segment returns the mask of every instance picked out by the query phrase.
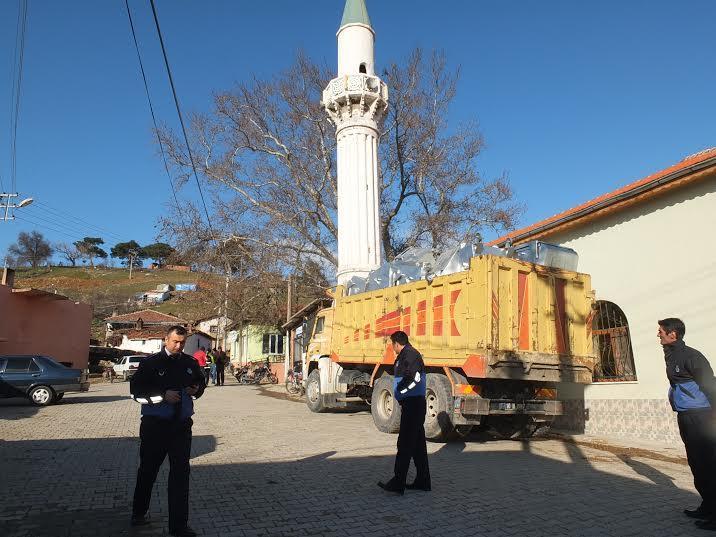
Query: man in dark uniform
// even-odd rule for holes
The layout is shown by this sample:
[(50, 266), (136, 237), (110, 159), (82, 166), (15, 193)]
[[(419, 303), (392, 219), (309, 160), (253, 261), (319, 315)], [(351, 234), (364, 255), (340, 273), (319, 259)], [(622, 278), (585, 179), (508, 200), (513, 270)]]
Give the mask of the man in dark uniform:
[[(386, 491), (403, 494), (405, 489), (431, 491), (431, 485), (424, 425), (426, 410), (426, 380), (424, 364), (421, 354), (410, 344), (407, 334), (401, 330), (391, 334), (391, 343), (396, 356), (394, 367), (394, 398), (399, 402), (401, 410), (400, 428), (397, 445), (397, 453), (394, 468), (394, 476), (387, 483), (379, 482), (378, 485)], [(415, 462), (417, 473), (414, 483), (406, 484), (411, 458)]]
[(685, 324), (678, 318), (669, 318), (658, 321), (658, 336), (664, 350), (667, 376), (670, 383), (669, 399), (673, 410), (677, 412), (679, 430), (686, 449), (688, 462), (694, 477), (694, 484), (702, 499), (701, 505), (696, 509), (685, 509), (684, 513), (689, 517), (698, 519), (696, 525), (703, 529), (716, 531), (716, 440), (713, 423), (713, 405), (716, 401), (716, 383), (711, 366), (704, 356), (698, 351), (685, 345), (683, 338), (685, 334)]
[(169, 527), (170, 535), (182, 537), (192, 537), (197, 534), (187, 526), (191, 439), (192, 431), (193, 399), (201, 396), (205, 387), (203, 373), (196, 360), (182, 352), (186, 341), (187, 331), (183, 326), (172, 326), (166, 333), (164, 347), (160, 352), (141, 361), (139, 368), (131, 380), (130, 389), (133, 399), (142, 404), (140, 432), (140, 463), (134, 495), (131, 523), (135, 526), (150, 523), (146, 514), (149, 508), (152, 489), (159, 469), (168, 454), (170, 464), (168, 485)]
[(215, 354), (216, 364), (216, 384), (223, 387), (225, 379), (225, 369), (227, 361), (227, 356), (222, 347), (218, 347), (218, 349)]

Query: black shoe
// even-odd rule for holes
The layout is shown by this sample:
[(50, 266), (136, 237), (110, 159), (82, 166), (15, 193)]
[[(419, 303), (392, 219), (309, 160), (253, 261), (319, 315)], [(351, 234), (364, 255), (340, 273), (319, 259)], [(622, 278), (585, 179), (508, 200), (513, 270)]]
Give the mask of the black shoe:
[(392, 479), (387, 483), (379, 482), (377, 483), (379, 487), (388, 492), (395, 493), (395, 494), (404, 495), (405, 487), (402, 487), (396, 483), (394, 479)]
[(700, 506), (696, 509), (684, 509), (683, 512), (688, 517), (696, 519), (704, 520), (708, 519), (712, 517), (712, 513), (708, 510), (703, 507), (704, 506)]
[(409, 490), (419, 490), (427, 492), (431, 490), (431, 485), (430, 481), (418, 482), (417, 480), (410, 484), (406, 484), (405, 488)]
[(148, 515), (139, 515), (133, 514), (131, 518), (131, 526), (141, 526), (149, 524), (151, 521)]
[(169, 530), (169, 535), (176, 537), (196, 537), (197, 533), (188, 526), (181, 529)]

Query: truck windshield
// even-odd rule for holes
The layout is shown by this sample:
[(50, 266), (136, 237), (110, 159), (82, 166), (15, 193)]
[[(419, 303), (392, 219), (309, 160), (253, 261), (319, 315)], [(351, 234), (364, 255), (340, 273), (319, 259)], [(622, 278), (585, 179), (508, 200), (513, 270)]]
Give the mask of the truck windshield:
[(318, 317), (316, 323), (315, 334), (319, 334), (323, 332), (325, 321), (325, 317)]

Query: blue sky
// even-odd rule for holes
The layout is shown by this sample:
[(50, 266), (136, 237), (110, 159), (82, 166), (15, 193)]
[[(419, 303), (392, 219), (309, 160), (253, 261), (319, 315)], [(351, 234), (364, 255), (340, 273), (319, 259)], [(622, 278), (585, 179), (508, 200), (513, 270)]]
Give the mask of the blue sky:
[[(508, 171), (518, 199), (528, 207), (521, 223), (526, 225), (675, 163), (690, 154), (715, 145), (716, 32), (716, 3), (710, 0), (577, 2), (571, 1), (435, 0), (366, 0), (377, 38), (377, 65), (405, 57), (416, 46), (444, 49), (451, 64), (462, 68), (462, 80), (449, 121), (478, 120), (487, 144), (479, 166), (486, 177)], [(122, 0), (56, 2), (51, 0), (30, 0), (17, 157), (17, 189), (40, 202), (15, 213), (43, 225), (37, 226), (24, 221), (0, 222), (0, 254), (22, 230), (40, 229), (51, 241), (73, 241), (85, 235), (102, 235), (110, 245), (131, 238), (143, 244), (155, 242), (157, 217), (166, 209), (169, 196), (168, 182), (152, 141), (151, 121)], [(156, 0), (183, 111), (209, 109), (212, 91), (228, 88), (250, 76), (268, 76), (288, 66), (299, 48), (314, 59), (336, 65), (335, 33), (342, 14), (344, 0), (276, 1)], [(159, 120), (176, 126), (176, 118), (147, 0), (130, 1)], [(17, 0), (0, 3), (0, 74), (0, 134), (0, 172), (6, 189), (9, 182), (9, 109)], [(196, 198), (196, 191), (189, 187), (179, 193), (181, 199)]]

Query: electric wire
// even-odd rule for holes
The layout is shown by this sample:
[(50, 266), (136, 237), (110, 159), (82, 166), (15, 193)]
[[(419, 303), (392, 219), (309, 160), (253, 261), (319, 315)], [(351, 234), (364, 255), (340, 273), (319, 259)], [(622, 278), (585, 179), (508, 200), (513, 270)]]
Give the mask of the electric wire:
[(217, 238), (211, 223), (211, 220), (199, 179), (194, 158), (190, 145), (174, 83), (171, 69), (169, 63), (163, 38), (161, 31), (154, 0), (150, 0), (154, 20), (162, 51), (164, 61), (175, 104), (188, 154), (196, 183), (207, 220), (208, 227), (213, 240), (218, 244)]
[(159, 147), (167, 177), (171, 188), (176, 209), (184, 229), (188, 229), (182, 212), (179, 203), (175, 187), (170, 173), (166, 155), (164, 149), (164, 145), (159, 134), (159, 130), (149, 89), (146, 75), (142, 59), (129, 4), (129, 0), (125, 0), (125, 4), (137, 56), (146, 95), (151, 115), (155, 133)]
[(38, 222), (26, 216), (21, 216), (15, 215), (14, 218), (21, 221), (26, 222), (43, 229), (48, 230), (63, 236), (69, 239), (73, 239), (77, 240), (76, 235), (72, 234), (65, 230), (61, 230), (54, 227), (50, 225), (44, 223)]
[(116, 234), (106, 229), (86, 221), (69, 213), (58, 210), (41, 201), (37, 201), (32, 205), (38, 207), (56, 217), (60, 218), (73, 220), (79, 224), (79, 227), (93, 229), (92, 234), (100, 233), (114, 240), (122, 241), (124, 239)]
[(17, 134), (22, 88), (26, 28), (27, 24), (27, 0), (21, 0), (18, 15), (16, 34), (14, 67), (13, 72), (13, 81), (11, 111), (11, 129), (10, 138), (11, 142), (10, 153), (10, 174), (11, 188), (12, 192), (16, 192), (17, 186)]
[(75, 241), (78, 241), (85, 237), (88, 237), (96, 233), (94, 232), (87, 233), (86, 228), (81, 228), (74, 224), (65, 222), (58, 219), (49, 219), (37, 214), (33, 211), (23, 211), (23, 215), (40, 220), (48, 224), (66, 231), (75, 234)]

